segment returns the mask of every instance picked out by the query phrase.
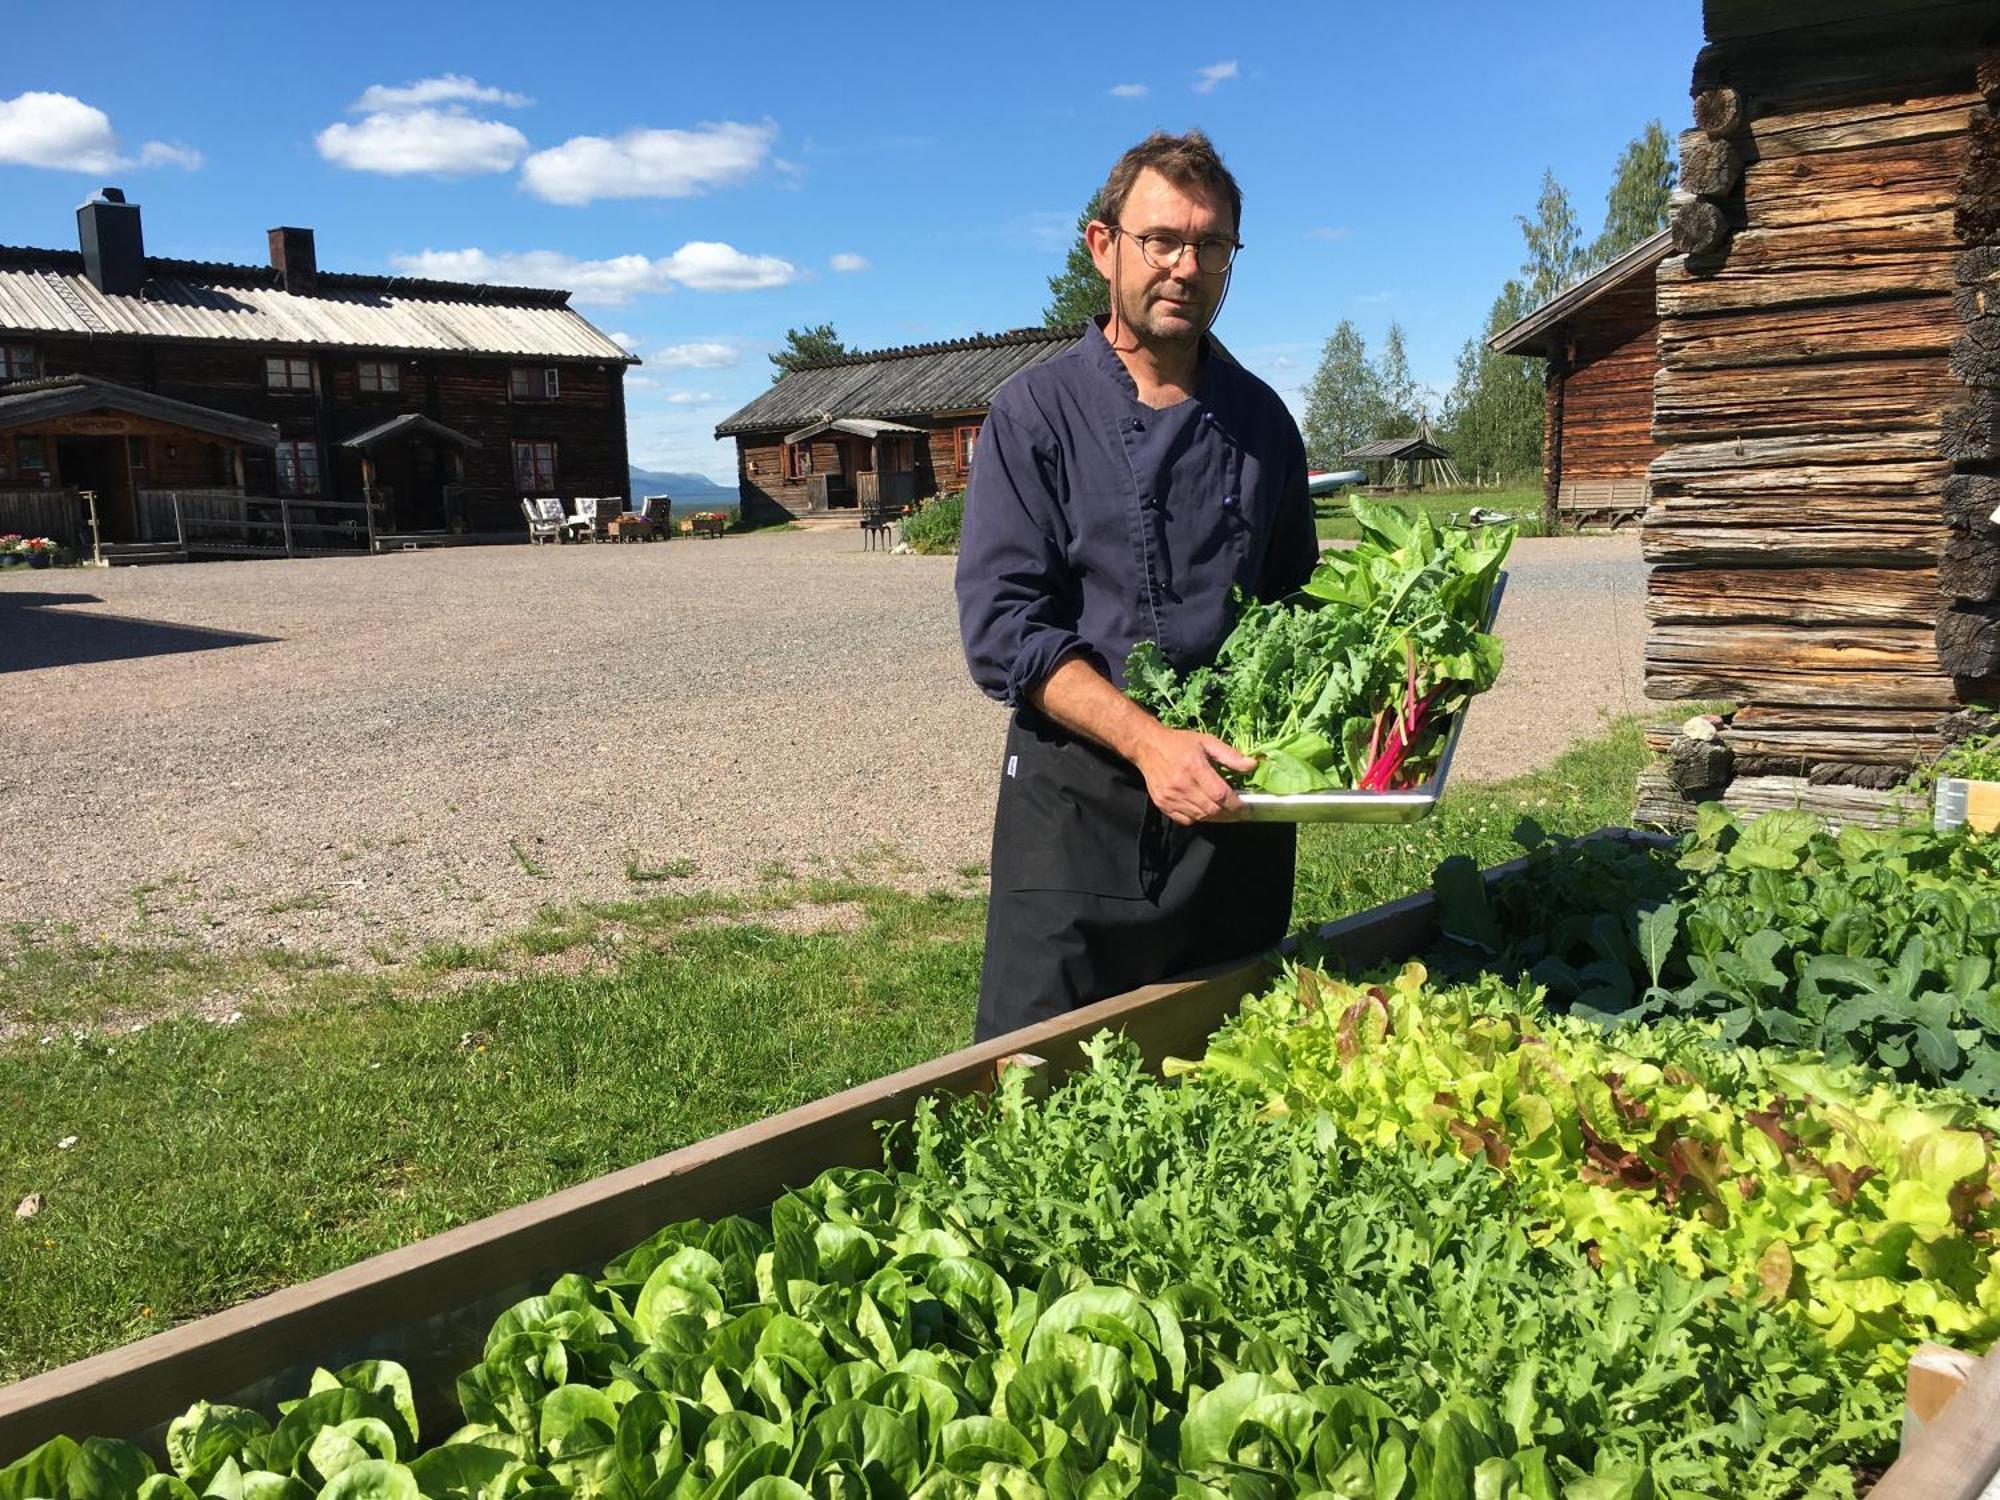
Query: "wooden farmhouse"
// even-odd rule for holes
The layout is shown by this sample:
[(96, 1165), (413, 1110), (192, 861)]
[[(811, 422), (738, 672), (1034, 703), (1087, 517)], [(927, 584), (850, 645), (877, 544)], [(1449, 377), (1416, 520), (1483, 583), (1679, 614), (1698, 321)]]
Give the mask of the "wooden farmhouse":
[[(1665, 249), (1644, 245), (1494, 340), (1548, 358), (1548, 494), (1560, 504), (1569, 483), (1646, 480), (1643, 546), (1649, 564), (1646, 691), (1659, 700), (1731, 700), (1736, 709), (1714, 741), (1656, 730), (1667, 765), (1641, 782), (1640, 817), (1672, 824), (1688, 818), (1691, 801), (1716, 797), (1745, 810), (1801, 805), (1853, 820), (1880, 815), (1913, 765), (1991, 720), (2000, 692), (2000, 219), (2000, 10), (1989, 0), (1704, 0), (1706, 40), (1692, 74), (1694, 128), (1680, 140), (1680, 178)], [(1650, 431), (1640, 421), (1638, 391), (1650, 388)]]
[(320, 272), (311, 229), (271, 229), (268, 266), (212, 264), (146, 256), (138, 206), (107, 188), (78, 209), (78, 250), (0, 248), (0, 531), (49, 534), (73, 549), (184, 555), (348, 550), (409, 540), (506, 539), (525, 534), (521, 496), (626, 496), (628, 485), (623, 377), (634, 358), (568, 306), (568, 292)]
[(1541, 358), (1546, 361), (1543, 503), (1546, 521), (1618, 523), (1641, 516), (1647, 505), (1647, 467), (1663, 449), (1652, 433), (1653, 390), (1658, 366), (1654, 273), (1672, 249), (1669, 232), (1661, 231), (1488, 340), (1496, 352)]
[(815, 362), (784, 374), (770, 389), (716, 426), (716, 437), (736, 439), (741, 507), (746, 521), (853, 519), (864, 509), (905, 505), (966, 486), (983, 418), (995, 392), (1012, 374), (1056, 356), (1080, 340), (1081, 328), (1030, 328), (945, 342), (853, 354)]

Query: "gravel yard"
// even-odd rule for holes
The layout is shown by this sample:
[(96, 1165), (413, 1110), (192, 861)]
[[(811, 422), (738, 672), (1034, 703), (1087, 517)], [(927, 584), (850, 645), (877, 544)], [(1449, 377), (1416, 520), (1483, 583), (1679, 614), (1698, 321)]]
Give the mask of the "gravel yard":
[[(958, 651), (949, 558), (888, 557), (845, 530), (634, 546), (465, 548), (382, 557), (0, 574), (0, 920), (133, 941), (162, 936), (326, 951), (357, 963), (407, 957), (429, 944), (482, 940), (518, 927), (542, 906), (694, 888), (747, 888), (782, 868), (804, 875), (846, 868), (909, 885), (967, 888), (984, 862), (1004, 712), (969, 685)], [(1493, 779), (1533, 769), (1614, 716), (1641, 710), (1644, 571), (1634, 538), (1519, 542), (1503, 618), (1507, 671), (1466, 730), (1455, 775)]]

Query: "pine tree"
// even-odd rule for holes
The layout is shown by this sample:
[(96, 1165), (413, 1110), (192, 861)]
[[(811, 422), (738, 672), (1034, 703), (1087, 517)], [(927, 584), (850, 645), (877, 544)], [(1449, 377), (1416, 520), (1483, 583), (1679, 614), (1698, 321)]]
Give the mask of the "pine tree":
[(1084, 238), (1085, 227), (1102, 212), (1102, 193), (1094, 192), (1077, 220), (1077, 238), (1070, 248), (1062, 272), (1047, 279), (1052, 298), (1044, 312), (1045, 327), (1065, 327), (1080, 323), (1098, 314), (1109, 312), (1109, 286), (1097, 271)]
[(1670, 197), (1675, 177), (1675, 165), (1671, 143), (1659, 120), (1653, 120), (1622, 152), (1607, 199), (1604, 228), (1590, 249), (1589, 258), (1593, 265), (1602, 266), (1666, 227)]
[(770, 362), (777, 367), (772, 377), (773, 383), (810, 361), (842, 356), (850, 352), (839, 338), (831, 324), (823, 324), (805, 329), (787, 328), (786, 347), (768, 355)]
[(1320, 471), (1338, 467), (1344, 455), (1377, 435), (1386, 407), (1379, 373), (1369, 361), (1363, 339), (1351, 321), (1343, 320), (1324, 344), (1320, 361), (1306, 389), (1304, 435), (1309, 466)]

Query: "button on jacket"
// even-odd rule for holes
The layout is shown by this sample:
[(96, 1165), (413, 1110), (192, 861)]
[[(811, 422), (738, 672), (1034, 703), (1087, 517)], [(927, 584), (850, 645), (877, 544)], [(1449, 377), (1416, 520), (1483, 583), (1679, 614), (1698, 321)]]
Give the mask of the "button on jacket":
[(1211, 661), (1231, 628), (1231, 588), (1268, 601), (1293, 591), (1309, 577), (1318, 557), (1302, 442), (1288, 410), (1269, 386), (1220, 355), (1206, 339), (1193, 398), (1159, 411), (1143, 404), (1128, 372), (1094, 322), (1073, 348), (1012, 378), (996, 394), (976, 448), (956, 573), (961, 633), (971, 675), (983, 692), (1017, 705), (1066, 658), (1081, 655), (1122, 688), (1125, 657), (1136, 643), (1152, 639), (1183, 672)]

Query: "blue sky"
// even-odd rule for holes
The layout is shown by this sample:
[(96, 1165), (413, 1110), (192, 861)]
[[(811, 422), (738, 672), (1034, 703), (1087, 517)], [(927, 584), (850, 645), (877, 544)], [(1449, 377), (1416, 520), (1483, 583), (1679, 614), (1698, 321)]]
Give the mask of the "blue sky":
[(572, 286), (578, 308), (645, 358), (628, 394), (633, 461), (733, 480), (733, 452), (710, 437), (714, 423), (765, 387), (786, 327), (831, 322), (851, 347), (874, 348), (1037, 324), (1077, 212), (1122, 149), (1153, 128), (1208, 130), (1243, 185), (1245, 246), (1217, 333), (1294, 404), (1326, 335), (1348, 317), (1376, 349), (1392, 318), (1403, 324), (1416, 377), (1439, 390), (1523, 248), (1513, 216), (1531, 209), (1544, 167), (1555, 170), (1592, 235), (1618, 152), (1653, 117), (1679, 133), (1700, 29), (1697, 0), (1408, 0), (1403, 4), (1090, 6), (1024, 3), (843, 8), (779, 4), (344, 4), (340, 8), (98, 3), (86, 33), (73, 6), (10, 1), (0, 73), (0, 243), (73, 246), (75, 204), (106, 182), (141, 204), (151, 254), (261, 263), (270, 225), (312, 226), (325, 270), (422, 272)]

